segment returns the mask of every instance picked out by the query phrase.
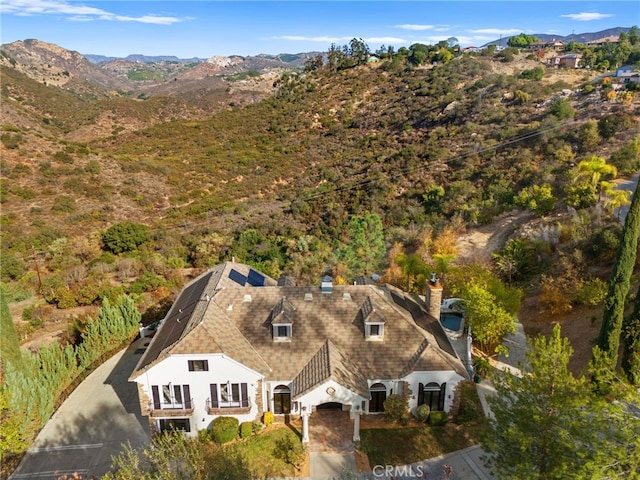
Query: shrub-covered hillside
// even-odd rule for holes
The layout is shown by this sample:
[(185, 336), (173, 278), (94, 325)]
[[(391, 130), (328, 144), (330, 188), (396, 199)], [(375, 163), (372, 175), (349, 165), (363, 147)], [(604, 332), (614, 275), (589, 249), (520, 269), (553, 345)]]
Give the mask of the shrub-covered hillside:
[[(73, 100), (87, 103), (85, 118), (65, 117), (67, 137), (107, 114), (124, 123), (101, 139), (87, 143), (68, 141), (58, 129), (6, 123), (3, 133), (3, 255), (6, 260), (2, 278), (34, 287), (33, 256), (40, 262), (45, 283), (55, 285), (47, 291), (76, 292), (64, 305), (93, 303), (114, 289), (146, 292), (171, 285), (176, 268), (206, 266), (232, 257), (255, 265), (274, 277), (289, 272), (304, 282), (313, 282), (329, 267), (346, 280), (384, 270), (394, 243), (399, 242), (409, 253), (419, 247), (425, 236), (490, 222), (500, 214), (514, 210), (528, 210), (539, 216), (572, 208), (588, 209), (607, 196), (601, 181), (637, 170), (638, 103), (631, 92), (616, 91), (610, 80), (588, 70), (565, 71), (546, 68), (537, 56), (511, 50), (468, 55), (438, 53), (434, 61), (416, 61), (416, 50), (381, 56), (376, 62), (342, 60), (340, 64), (318, 60), (300, 72), (284, 74), (276, 82), (277, 94), (251, 106), (233, 106), (205, 120), (177, 115), (173, 120), (162, 115), (168, 103), (157, 99)], [(106, 231), (126, 221), (143, 226), (149, 234), (131, 249), (113, 251), (104, 240)], [(601, 160), (618, 168), (592, 181), (580, 169)], [(30, 86), (32, 109), (38, 105), (38, 89)], [(132, 125), (130, 111), (151, 121)], [(353, 260), (364, 255), (359, 243), (371, 247), (365, 262)], [(52, 88), (51, 100), (70, 95)], [(2, 89), (11, 92), (15, 86), (9, 81)], [(46, 299), (61, 305), (55, 294)], [(170, 101), (180, 106), (179, 96)]]

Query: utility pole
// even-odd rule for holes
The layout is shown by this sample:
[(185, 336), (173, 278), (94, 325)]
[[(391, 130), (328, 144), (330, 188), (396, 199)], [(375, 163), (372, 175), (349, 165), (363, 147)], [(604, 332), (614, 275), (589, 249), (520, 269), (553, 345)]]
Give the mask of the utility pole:
[(39, 292), (42, 288), (42, 283), (41, 276), (37, 259), (35, 248), (32, 245), (33, 256), (35, 268), (37, 274), (38, 284), (38, 290)]

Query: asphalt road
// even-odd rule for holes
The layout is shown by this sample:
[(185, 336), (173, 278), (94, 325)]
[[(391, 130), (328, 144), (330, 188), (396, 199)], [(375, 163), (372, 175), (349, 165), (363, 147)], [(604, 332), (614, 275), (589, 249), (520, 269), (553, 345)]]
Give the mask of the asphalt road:
[[(628, 190), (635, 192), (640, 176), (640, 174), (636, 174), (629, 179), (620, 182), (614, 187), (615, 189)], [(629, 209), (629, 205), (621, 207), (614, 212), (615, 216), (619, 216), (621, 224), (624, 225), (627, 213)]]
[(10, 479), (51, 479), (66, 474), (78, 473), (85, 479), (102, 476), (110, 470), (112, 456), (117, 456), (126, 442), (137, 447), (148, 444), (150, 440), (147, 417), (141, 417), (136, 384), (127, 381), (141, 355), (135, 351), (150, 339), (136, 340), (129, 348), (120, 352), (99, 367), (86, 378), (60, 407), (38, 435), (35, 441)]

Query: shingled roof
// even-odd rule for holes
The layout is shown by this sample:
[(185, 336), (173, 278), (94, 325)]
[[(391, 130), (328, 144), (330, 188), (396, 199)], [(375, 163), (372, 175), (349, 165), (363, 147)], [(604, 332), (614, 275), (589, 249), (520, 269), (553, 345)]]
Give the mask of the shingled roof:
[(302, 369), (292, 382), (292, 393), (294, 400), (299, 398), (319, 385), (330, 379), (366, 398), (369, 396), (367, 379), (360, 370), (357, 364), (336, 348), (328, 338), (321, 347)]
[[(210, 270), (186, 286), (179, 296), (134, 372), (133, 378), (171, 353), (222, 353), (275, 381), (295, 379), (294, 394), (302, 394), (320, 376), (331, 377), (357, 392), (361, 392), (366, 378), (391, 379), (400, 378), (413, 371), (455, 371), (463, 376), (467, 375), (437, 320), (428, 315), (421, 299), (390, 286), (364, 285), (333, 285), (331, 293), (322, 293), (319, 286), (302, 287), (281, 285), (265, 276), (264, 286), (243, 285), (228, 277), (231, 269), (248, 277), (247, 266), (227, 263)], [(376, 341), (367, 340), (361, 306), (369, 301), (377, 316), (385, 320), (384, 339)], [(292, 325), (291, 337), (285, 342), (274, 341), (271, 324), (274, 310), (280, 302), (285, 305), (288, 320)], [(320, 368), (325, 357), (335, 362), (331, 368)]]
[[(266, 286), (277, 285), (276, 281), (258, 272), (246, 265), (233, 262), (225, 262), (207, 271), (186, 285), (170, 309), (149, 346), (138, 363), (131, 378), (137, 376), (140, 372), (164, 358), (176, 348), (175, 353), (181, 348), (187, 347), (190, 351), (185, 353), (222, 353), (228, 348), (236, 345), (242, 336), (239, 332), (233, 333), (233, 328), (223, 325), (228, 321), (218, 308), (210, 308), (211, 301), (218, 292), (226, 288), (245, 287), (250, 277), (254, 283), (262, 282)], [(215, 336), (211, 336), (206, 327), (197, 329), (203, 322), (205, 316), (209, 318), (208, 325), (219, 324)], [(199, 330), (190, 336), (194, 329)]]

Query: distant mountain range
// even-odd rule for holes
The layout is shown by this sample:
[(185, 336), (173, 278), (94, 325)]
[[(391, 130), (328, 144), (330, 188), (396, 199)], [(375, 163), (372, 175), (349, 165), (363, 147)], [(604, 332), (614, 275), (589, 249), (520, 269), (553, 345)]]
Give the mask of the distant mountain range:
[(83, 54), (83, 56), (93, 64), (97, 64), (104, 63), (116, 60), (122, 60), (134, 62), (145, 63), (173, 62), (182, 63), (192, 63), (205, 61), (207, 59), (195, 57), (187, 59), (182, 59), (175, 56), (149, 56), (141, 54), (131, 54), (126, 57), (118, 57), (90, 54)]
[[(178, 90), (198, 91), (206, 87), (217, 91), (223, 88), (221, 82), (240, 80), (249, 72), (258, 72), (266, 77), (259, 89), (260, 93), (256, 98), (266, 91), (266, 86), (274, 84), (271, 76), (286, 70), (303, 67), (306, 61), (323, 53), (317, 52), (290, 54), (243, 56), (215, 56), (205, 59), (196, 57), (188, 58), (167, 55), (149, 56), (142, 54), (132, 54), (122, 58), (80, 53), (67, 50), (59, 46), (34, 39), (29, 39), (1, 45), (0, 65), (11, 66), (38, 82), (84, 93), (95, 98), (103, 97), (106, 92), (141, 92), (146, 95), (174, 93)], [(566, 42), (573, 40), (582, 43), (627, 32), (631, 28), (617, 27), (596, 32), (566, 35), (534, 34), (543, 41), (554, 39)], [(510, 37), (504, 37), (485, 44), (484, 47), (492, 44), (506, 46)], [(234, 83), (236, 90), (244, 84)]]
[[(191, 57), (193, 58), (179, 58), (175, 56), (149, 56), (142, 54), (131, 54), (126, 57), (116, 57), (92, 54), (83, 54), (83, 56), (93, 64), (99, 64), (117, 60), (123, 60), (132, 62), (145, 63), (173, 62), (180, 63), (191, 63), (204, 62), (208, 58)], [(613, 36), (618, 36), (620, 33), (629, 31), (631, 27), (616, 27), (596, 32), (588, 33), (571, 34), (564, 36), (560, 35), (542, 34), (532, 34), (542, 41), (557, 40), (565, 42), (573, 41), (577, 43), (584, 43), (606, 37)], [(250, 58), (259, 58), (273, 60), (287, 63), (296, 62), (300, 57), (309, 58), (312, 54), (317, 56), (318, 52), (309, 52), (311, 53), (288, 54), (281, 54), (275, 55), (263, 54), (247, 57), (236, 55), (231, 57)], [(482, 45), (483, 48), (492, 45), (507, 46), (508, 41), (512, 36), (505, 36)]]
[[(617, 27), (591, 33), (586, 33), (572, 34), (564, 36), (560, 35), (542, 34), (531, 34), (543, 41), (558, 40), (566, 43), (570, 41), (573, 41), (577, 43), (584, 43), (606, 37), (620, 35), (620, 33), (629, 31), (631, 27)], [(508, 36), (487, 43), (481, 47), (492, 45), (507, 46), (508, 41), (512, 36)]]

